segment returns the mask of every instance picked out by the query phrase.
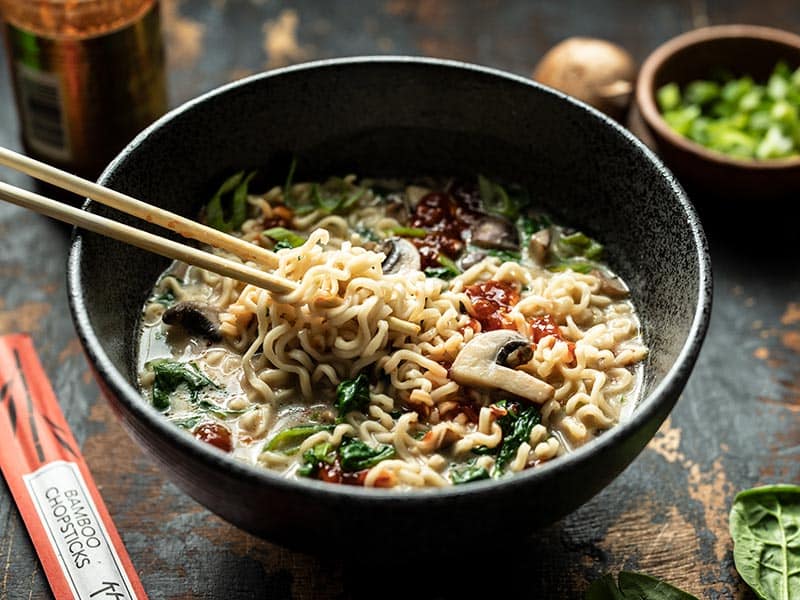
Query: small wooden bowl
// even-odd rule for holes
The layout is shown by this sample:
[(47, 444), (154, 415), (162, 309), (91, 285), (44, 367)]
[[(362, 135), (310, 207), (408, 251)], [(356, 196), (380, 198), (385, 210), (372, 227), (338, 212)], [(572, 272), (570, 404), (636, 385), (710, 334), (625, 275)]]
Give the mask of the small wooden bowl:
[(736, 76), (749, 75), (759, 82), (765, 82), (779, 60), (786, 61), (793, 70), (800, 65), (800, 36), (781, 30), (751, 25), (725, 25), (696, 29), (671, 39), (652, 52), (642, 64), (636, 86), (636, 107), (657, 152), (690, 191), (723, 199), (756, 200), (787, 198), (800, 194), (800, 157), (764, 160), (732, 158), (709, 149), (673, 131), (662, 117), (656, 101), (655, 92), (666, 83), (675, 82), (682, 87), (693, 80), (708, 79), (715, 69), (726, 68)]

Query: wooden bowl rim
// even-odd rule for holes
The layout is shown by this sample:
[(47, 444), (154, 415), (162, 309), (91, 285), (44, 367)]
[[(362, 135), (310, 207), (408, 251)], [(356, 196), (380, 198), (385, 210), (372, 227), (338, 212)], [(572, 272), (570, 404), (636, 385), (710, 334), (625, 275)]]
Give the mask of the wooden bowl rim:
[(796, 157), (759, 160), (736, 158), (714, 151), (675, 132), (664, 120), (656, 104), (654, 85), (655, 75), (667, 59), (679, 51), (709, 41), (725, 39), (745, 38), (771, 42), (800, 50), (800, 36), (784, 30), (769, 27), (739, 24), (702, 27), (686, 32), (666, 41), (649, 54), (641, 66), (636, 85), (636, 100), (640, 113), (648, 126), (671, 145), (718, 165), (746, 170), (775, 171), (800, 167), (800, 157)]

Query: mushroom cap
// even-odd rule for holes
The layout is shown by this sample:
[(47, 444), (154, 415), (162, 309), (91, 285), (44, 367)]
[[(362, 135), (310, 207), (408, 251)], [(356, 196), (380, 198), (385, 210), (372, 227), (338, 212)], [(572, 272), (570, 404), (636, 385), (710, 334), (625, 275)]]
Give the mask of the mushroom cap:
[(500, 363), (515, 350), (530, 345), (530, 340), (515, 331), (502, 329), (478, 334), (460, 350), (450, 370), (453, 380), (462, 385), (483, 388), (497, 388), (539, 404), (551, 398), (554, 393), (554, 387), (523, 371), (512, 369)]
[(163, 323), (172, 326), (179, 326), (185, 329), (188, 333), (205, 337), (212, 342), (219, 342), (222, 338), (220, 331), (219, 311), (216, 307), (203, 303), (188, 301), (183, 301), (175, 304), (165, 310), (162, 316)]
[(382, 244), (381, 251), (385, 254), (385, 258), (382, 263), (382, 269), (384, 274), (392, 274), (407, 271), (419, 271), (421, 268), (421, 260), (419, 252), (415, 245), (406, 239), (398, 237), (393, 237), (385, 240)]
[(619, 120), (624, 116), (632, 93), (637, 69), (633, 57), (622, 47), (603, 39), (583, 37), (571, 37), (554, 46), (544, 55), (535, 68), (532, 76), (535, 80), (573, 96), (593, 106)]

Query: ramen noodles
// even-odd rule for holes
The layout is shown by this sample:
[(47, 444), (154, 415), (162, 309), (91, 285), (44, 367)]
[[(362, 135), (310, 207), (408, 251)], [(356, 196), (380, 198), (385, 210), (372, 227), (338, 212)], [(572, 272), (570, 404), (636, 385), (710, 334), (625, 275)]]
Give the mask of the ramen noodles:
[(144, 397), (177, 426), (242, 461), (280, 472), (285, 476), (372, 487), (408, 488), (449, 485), (508, 476), (554, 459), (581, 446), (626, 418), (636, 403), (646, 349), (627, 286), (602, 262), (603, 246), (587, 234), (560, 226), (535, 209), (524, 188), (477, 177), (475, 181), (436, 179), (400, 180), (333, 178), (320, 182), (287, 183), (260, 194), (250, 193), (252, 174), (238, 173), (223, 183), (201, 215), (205, 223), (277, 252), (275, 273), (298, 284), (283, 296), (181, 263), (173, 263), (158, 281), (144, 307), (138, 361), (140, 387)]

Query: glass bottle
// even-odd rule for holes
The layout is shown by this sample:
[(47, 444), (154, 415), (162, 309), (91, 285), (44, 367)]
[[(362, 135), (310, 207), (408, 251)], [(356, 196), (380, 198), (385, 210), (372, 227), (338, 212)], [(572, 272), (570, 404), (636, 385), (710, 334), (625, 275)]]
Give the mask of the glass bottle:
[(20, 123), (23, 147), (28, 154), (45, 162), (91, 179), (96, 178), (105, 166), (134, 135), (165, 112), (167, 107), (164, 55), (158, 0), (0, 0), (9, 66)]

